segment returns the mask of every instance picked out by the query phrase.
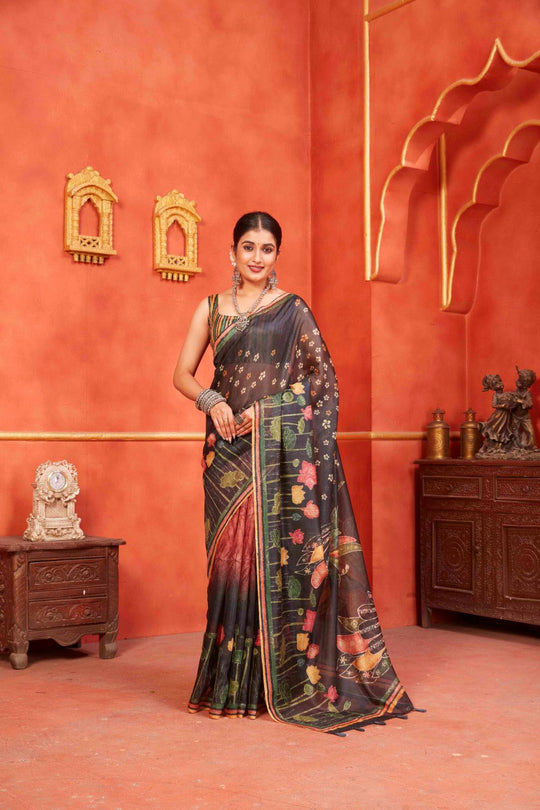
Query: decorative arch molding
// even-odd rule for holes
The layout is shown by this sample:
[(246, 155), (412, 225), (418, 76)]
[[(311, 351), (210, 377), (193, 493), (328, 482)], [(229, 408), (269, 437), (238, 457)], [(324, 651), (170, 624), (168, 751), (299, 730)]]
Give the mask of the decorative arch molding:
[(479, 170), (474, 183), (472, 198), (460, 208), (452, 224), (451, 233), (452, 254), (446, 287), (443, 287), (443, 309), (452, 312), (467, 314), (473, 305), (478, 279), (480, 234), (485, 219), (500, 203), (503, 186), (512, 172), (530, 161), (540, 140), (540, 120), (529, 120), (515, 127), (507, 138), (502, 152), (488, 159)]
[[(162, 279), (177, 281), (187, 281), (192, 275), (201, 273), (201, 268), (197, 267), (197, 224), (201, 219), (195, 209), (195, 203), (189, 200), (178, 190), (174, 189), (162, 197), (158, 195), (155, 202), (154, 211), (154, 269), (161, 274)], [(185, 255), (177, 255), (168, 253), (167, 242), (167, 235), (169, 230), (176, 222), (184, 234), (185, 244)]]
[[(98, 171), (89, 166), (75, 174), (68, 173), (65, 189), (65, 220), (64, 249), (72, 254), (74, 261), (98, 264), (103, 264), (108, 257), (117, 253), (113, 248), (113, 203), (117, 203), (118, 199), (111, 187), (111, 181), (102, 177)], [(99, 223), (97, 235), (80, 234), (80, 210), (87, 202), (91, 202), (97, 211)]]
[[(515, 60), (507, 54), (500, 40), (496, 39), (484, 68), (475, 78), (458, 80), (447, 87), (440, 95), (431, 113), (416, 123), (411, 129), (405, 140), (399, 163), (391, 170), (384, 184), (380, 202), (381, 220), (378, 233), (374, 262), (366, 261), (366, 279), (398, 283), (402, 278), (404, 270), (404, 246), (408, 219), (408, 209), (411, 192), (420, 172), (426, 172), (429, 167), (433, 151), (442, 136), (451, 129), (460, 125), (467, 108), (479, 92), (499, 90), (510, 83), (518, 70), (525, 70), (540, 74), (540, 50), (523, 60)], [(391, 240), (385, 237), (390, 229), (393, 236)], [(368, 244), (365, 255), (370, 256), (371, 250)], [(447, 280), (443, 279), (443, 289), (447, 288)], [(366, 238), (369, 238), (370, 228), (366, 228)]]

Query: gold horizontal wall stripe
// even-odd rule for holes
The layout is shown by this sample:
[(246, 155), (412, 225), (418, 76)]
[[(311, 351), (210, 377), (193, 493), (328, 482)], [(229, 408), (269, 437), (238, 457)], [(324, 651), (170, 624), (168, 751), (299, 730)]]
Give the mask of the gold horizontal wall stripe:
[(132, 441), (204, 441), (204, 434), (200, 432), (100, 432), (28, 432), (0, 432), (0, 441), (52, 441), (85, 442)]
[(386, 15), (396, 10), (401, 7), (415, 1), (413, 0), (394, 0), (396, 1), (375, 11), (367, 13), (364, 18), (367, 22), (371, 22), (373, 20)]
[[(0, 432), (0, 441), (49, 442), (114, 442), (118, 441), (135, 442), (202, 442), (205, 434), (197, 432), (37, 432), (25, 431), (23, 432)], [(344, 431), (337, 434), (338, 440), (366, 441), (412, 441), (423, 440), (427, 437), (425, 431)], [(459, 432), (451, 432), (451, 439), (459, 438)]]

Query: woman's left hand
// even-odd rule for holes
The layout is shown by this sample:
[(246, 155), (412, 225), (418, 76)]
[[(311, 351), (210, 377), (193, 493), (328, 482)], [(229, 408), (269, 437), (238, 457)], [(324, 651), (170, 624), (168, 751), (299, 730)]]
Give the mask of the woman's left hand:
[(236, 436), (243, 436), (251, 433), (252, 429), (253, 410), (252, 406), (240, 414), (242, 418), (242, 422), (237, 425), (236, 430)]

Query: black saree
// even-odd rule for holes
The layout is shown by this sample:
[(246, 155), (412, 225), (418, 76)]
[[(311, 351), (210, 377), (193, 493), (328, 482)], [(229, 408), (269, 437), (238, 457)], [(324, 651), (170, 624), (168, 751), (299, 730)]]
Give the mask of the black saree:
[(410, 712), (412, 705), (391, 664), (376, 613), (336, 441), (338, 402), (338, 389), (332, 361), (309, 308), (300, 297), (288, 294), (254, 314), (245, 333), (235, 330), (235, 317), (219, 315), (217, 297), (210, 298), (210, 323), (215, 366), (212, 388), (222, 393), (236, 414), (253, 405), (253, 435), (227, 443), (218, 437), (209, 418), (204, 450), (205, 522), (209, 570), (208, 621), (196, 685), (189, 705), (192, 711), (208, 705), (212, 714), (254, 715), (261, 700), (261, 683), (268, 711), (274, 719), (334, 733)]

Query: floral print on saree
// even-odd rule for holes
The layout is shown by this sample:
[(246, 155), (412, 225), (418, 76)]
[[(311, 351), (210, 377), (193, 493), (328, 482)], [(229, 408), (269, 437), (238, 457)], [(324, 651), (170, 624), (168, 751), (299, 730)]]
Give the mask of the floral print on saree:
[[(217, 297), (210, 299), (210, 323), (216, 370), (212, 387), (223, 394), (236, 414), (253, 404), (254, 416), (252, 437), (235, 440), (232, 444), (217, 440), (209, 419), (204, 452), (205, 512), (209, 566), (209, 620), (198, 679), (190, 707), (213, 706), (216, 712), (226, 710), (228, 694), (230, 712), (254, 713), (262, 681), (267, 708), (274, 719), (333, 733), (404, 714), (414, 709), (392, 666), (379, 625), (336, 442), (338, 391), (333, 365), (309, 307), (297, 296), (287, 295), (254, 314), (245, 333), (234, 330), (234, 317), (219, 315)], [(240, 575), (217, 578), (214, 571), (222, 543), (231, 543), (230, 527), (247, 503), (252, 511), (253, 525), (236, 532), (234, 543), (245, 544), (245, 530), (252, 531), (252, 590), (258, 597), (258, 616), (250, 621), (250, 633), (257, 624), (257, 643), (247, 650), (242, 622), (226, 628), (221, 644), (217, 637), (215, 604), (223, 599), (223, 581), (236, 600)], [(221, 674), (220, 694), (216, 700), (215, 678), (223, 647), (244, 665), (244, 695), (241, 707), (233, 701)], [(257, 665), (253, 664), (253, 648), (257, 654)]]

